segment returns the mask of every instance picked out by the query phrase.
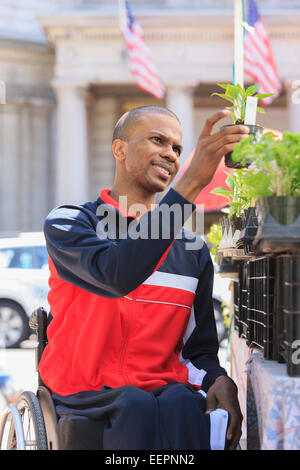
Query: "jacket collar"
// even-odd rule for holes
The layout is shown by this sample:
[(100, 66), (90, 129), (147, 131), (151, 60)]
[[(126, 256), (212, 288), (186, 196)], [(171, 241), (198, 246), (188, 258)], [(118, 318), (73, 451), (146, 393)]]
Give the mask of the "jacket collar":
[(100, 198), (104, 203), (109, 205), (111, 206), (119, 212), (125, 217), (136, 219), (137, 218), (127, 212), (118, 202), (110, 196), (111, 190), (109, 189), (103, 189), (100, 193)]
[[(115, 209), (120, 212), (120, 214), (124, 216), (124, 217), (128, 217), (133, 219), (138, 220), (138, 218), (130, 214), (126, 211), (124, 207), (123, 207), (114, 199), (110, 196), (111, 190), (109, 189), (102, 189), (100, 193), (100, 198), (104, 203), (109, 205), (113, 207)], [(157, 207), (157, 204), (155, 204), (155, 207)]]

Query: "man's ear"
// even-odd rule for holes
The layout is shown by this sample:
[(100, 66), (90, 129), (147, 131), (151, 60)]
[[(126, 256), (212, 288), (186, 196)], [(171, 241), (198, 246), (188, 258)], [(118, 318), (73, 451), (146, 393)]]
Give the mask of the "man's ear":
[(116, 160), (121, 161), (125, 160), (127, 152), (127, 142), (119, 139), (115, 139), (112, 144), (112, 150), (114, 157)]

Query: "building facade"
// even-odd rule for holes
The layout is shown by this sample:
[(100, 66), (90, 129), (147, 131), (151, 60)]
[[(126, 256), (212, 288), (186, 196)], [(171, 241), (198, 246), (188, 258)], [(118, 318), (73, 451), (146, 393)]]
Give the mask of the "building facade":
[[(225, 105), (219, 98), (210, 96), (213, 91), (217, 91), (216, 82), (232, 82), (233, 44), (233, 0), (218, 1), (154, 0), (130, 0), (133, 12), (143, 29), (148, 44), (166, 87), (166, 97), (160, 102), (137, 89), (128, 69), (126, 51), (120, 32), (118, 13), (118, 1), (85, 0), (2, 0), (0, 8), (0, 79), (6, 84), (6, 104), (0, 106), (0, 233), (41, 230), (44, 218), (52, 207), (65, 202), (70, 203), (96, 199), (101, 189), (113, 185), (114, 162), (111, 152), (111, 136), (115, 122), (123, 112), (137, 105), (162, 103), (175, 112), (182, 122), (184, 141), (183, 161), (193, 148), (206, 118)], [(283, 131), (288, 130), (300, 133), (300, 0), (281, 1), (273, 0), (257, 1), (268, 32), (283, 87), (282, 93), (258, 120), (261, 125)]]

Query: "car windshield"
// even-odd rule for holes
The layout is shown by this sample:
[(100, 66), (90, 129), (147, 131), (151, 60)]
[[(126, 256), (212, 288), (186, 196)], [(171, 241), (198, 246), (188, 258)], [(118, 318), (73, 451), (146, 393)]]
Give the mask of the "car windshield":
[(10, 268), (33, 269), (41, 269), (48, 265), (48, 258), (47, 251), (45, 246), (25, 246), (23, 247), (14, 247), (0, 248), (0, 268)]

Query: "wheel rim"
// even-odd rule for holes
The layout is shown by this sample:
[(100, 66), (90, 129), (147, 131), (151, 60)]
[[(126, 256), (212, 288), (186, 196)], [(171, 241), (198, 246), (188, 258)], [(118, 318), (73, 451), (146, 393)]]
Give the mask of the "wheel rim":
[(10, 404), (5, 407), (6, 408), (2, 411), (2, 415), (0, 417), (0, 446), (1, 450), (25, 450), (25, 442), (23, 430), (23, 424), (22, 426), (20, 415), (15, 405)]
[(23, 321), (20, 316), (19, 312), (12, 307), (8, 306), (0, 306), (0, 346), (8, 347), (18, 342), (22, 335), (24, 330)]
[(17, 402), (16, 406), (21, 420), (24, 437), (24, 446), (25, 450), (48, 450), (47, 437), (45, 427), (44, 420), (38, 399), (33, 392), (28, 391), (22, 393)]
[(24, 435), (25, 441), (25, 449), (28, 450), (37, 450), (37, 440), (34, 426), (33, 422), (33, 418), (31, 412), (28, 408), (23, 408), (20, 412), (21, 419), (23, 424)]

